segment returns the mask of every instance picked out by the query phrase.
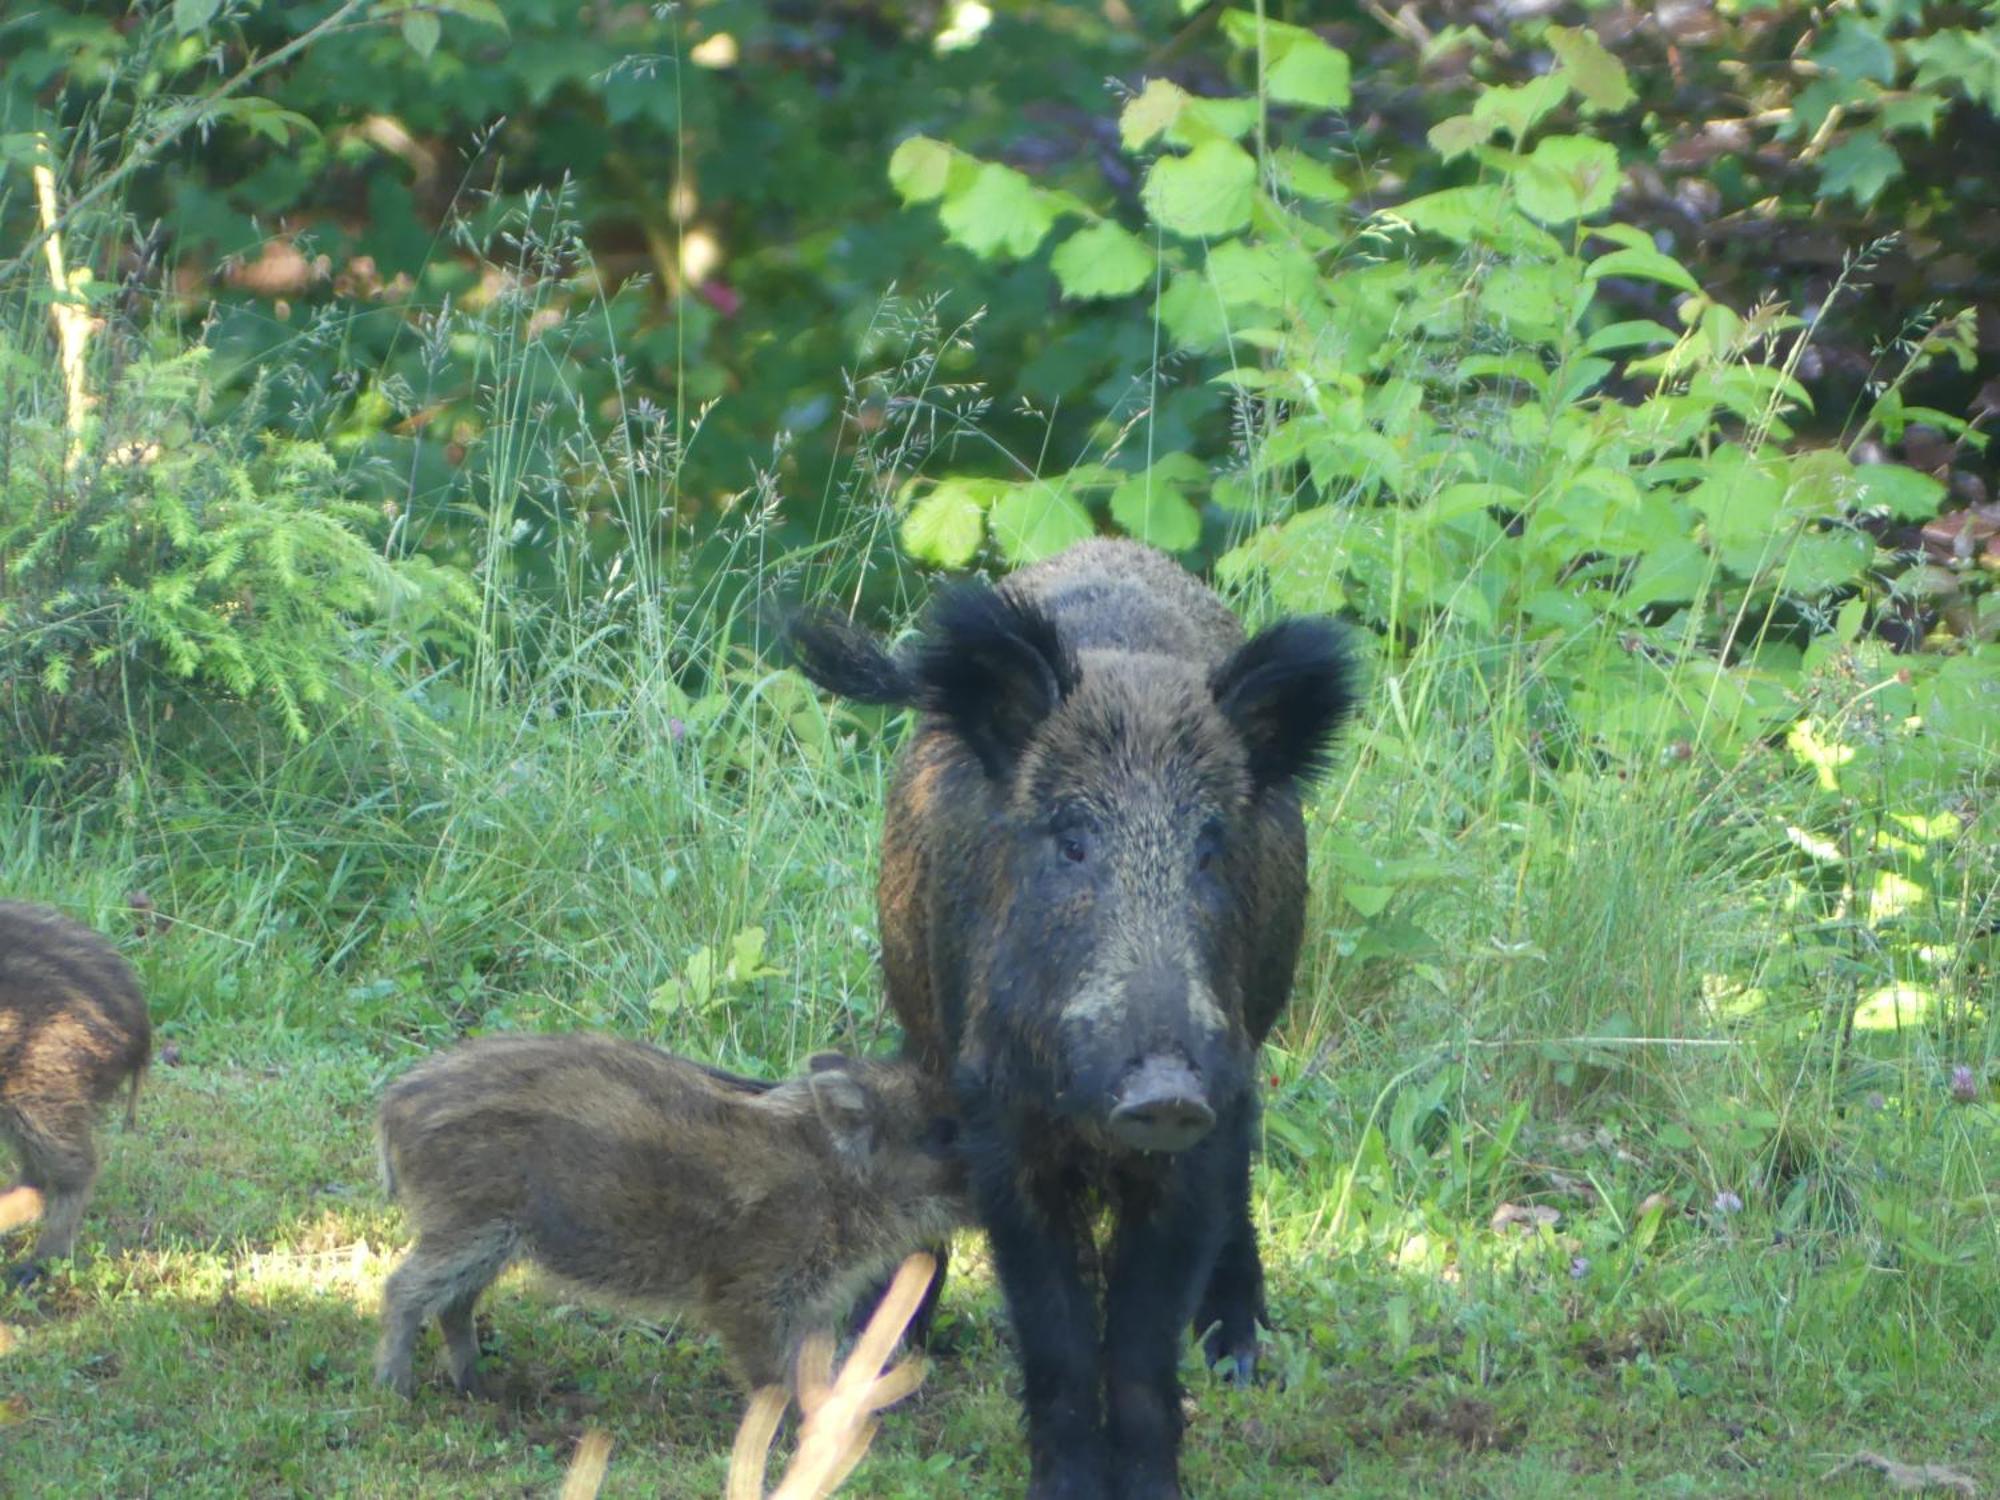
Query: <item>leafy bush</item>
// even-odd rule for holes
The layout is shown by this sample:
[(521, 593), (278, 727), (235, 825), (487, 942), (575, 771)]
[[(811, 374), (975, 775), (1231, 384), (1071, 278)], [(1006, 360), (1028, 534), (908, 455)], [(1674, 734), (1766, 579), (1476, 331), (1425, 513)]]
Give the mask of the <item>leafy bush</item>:
[[(1797, 371), (1841, 287), (1808, 320), (1773, 301), (1732, 309), (1639, 227), (1605, 220), (1621, 181), (1621, 159), (1594, 123), (1633, 101), (1623, 66), (1586, 30), (1549, 29), (1558, 67), (1526, 84), (1488, 87), (1429, 132), (1440, 161), (1474, 166), (1477, 177), (1356, 218), (1350, 173), (1313, 146), (1314, 122), (1350, 100), (1347, 59), (1316, 33), (1227, 11), (1221, 29), (1261, 80), (1256, 96), (1202, 97), (1157, 80), (1123, 106), (1119, 133), (1144, 166), (1141, 231), (1079, 197), (922, 136), (901, 144), (888, 171), (908, 202), (935, 205), (946, 235), (985, 256), (1031, 256), (1068, 224), (1048, 263), (1072, 298), (1143, 297), (1162, 347), (1152, 399), (1102, 429), (1099, 455), (1059, 473), (925, 474), (905, 481), (901, 541), (914, 558), (940, 566), (1040, 558), (1108, 523), (1192, 559), (1214, 556), (1218, 577), (1289, 610), (1344, 610), (1373, 628), (1397, 702), (1370, 747), (1392, 761), (1422, 754), (1416, 702), (1473, 724), (1496, 779), (1467, 818), (1496, 817), (1549, 776), (1691, 774), (1676, 816), (1751, 819), (1757, 845), (1735, 853), (1770, 875), (1769, 900), (1808, 924), (1806, 937), (1763, 976), (1769, 988), (1828, 996), (1826, 1015), (1847, 1023), (1869, 994), (1915, 985), (1942, 1018), (1989, 961), (2000, 674), (1990, 570), (1975, 554), (1918, 554), (1904, 540), (1950, 502), (1935, 476), (1867, 457), (1862, 442), (1922, 423), (1976, 453), (1987, 436), (1961, 417), (1910, 403), (1911, 382), (1939, 363), (1973, 368), (1978, 326), (1970, 308), (1925, 319), (1855, 427), (1833, 443), (1798, 436), (1814, 405)], [(1365, 954), (1422, 958), (1437, 946), (1392, 899), (1449, 868), (1426, 854), (1385, 863), (1352, 834), (1328, 834), (1321, 844)], [(1218, 466), (1165, 434), (1217, 429), (1225, 416), (1237, 443)], [(1672, 323), (1623, 314), (1634, 287), (1658, 288)], [(1559, 837), (1522, 864), (1565, 862)]]

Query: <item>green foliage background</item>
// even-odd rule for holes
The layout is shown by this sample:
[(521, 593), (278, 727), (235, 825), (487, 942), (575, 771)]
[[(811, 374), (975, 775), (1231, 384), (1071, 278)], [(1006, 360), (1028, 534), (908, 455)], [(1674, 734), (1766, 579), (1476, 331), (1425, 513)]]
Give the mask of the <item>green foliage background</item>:
[[(1678, 1493), (1738, 1493), (1705, 1424), (1712, 1403), (1780, 1490), (1824, 1472), (1796, 1435), (1839, 1428), (1993, 1455), (2000, 884), (2000, 510), (1992, 495), (2000, 326), (2000, 7), (1989, 5), (1371, 6), (993, 3), (595, 5), (179, 0), (124, 9), (45, 4), (0, 24), (0, 887), (133, 932), (163, 1037), (195, 1063), (165, 1084), (176, 1192), (158, 1224), (137, 1179), (110, 1184), (112, 1256), (68, 1284), (78, 1316), (35, 1310), (26, 1409), (54, 1408), (95, 1341), (141, 1327), (130, 1376), (75, 1429), (38, 1423), (29, 1462), (73, 1487), (152, 1488), (186, 1453), (124, 1417), (182, 1379), (184, 1341), (239, 1345), (241, 1310), (188, 1314), (264, 1255), (384, 1233), (382, 1208), (308, 1205), (322, 1179), (362, 1176), (367, 1098), (410, 1055), (476, 1029), (602, 1026), (766, 1073), (823, 1044), (884, 1046), (867, 876), (895, 724), (823, 701), (765, 650), (774, 606), (815, 596), (900, 631), (940, 572), (1011, 567), (1098, 531), (1143, 536), (1211, 576), (1245, 615), (1334, 610), (1365, 643), (1368, 708), (1312, 814), (1312, 939), (1271, 1065), (1259, 1202), (1275, 1248), (1285, 1394), (1215, 1397), (1191, 1459), (1212, 1493), (1379, 1492), (1414, 1461), (1442, 1491), (1552, 1492), (1611, 1469)], [(291, 1485), (332, 1453), (357, 1490), (426, 1464), (456, 1476), (455, 1425), (391, 1434), (287, 1403), (345, 1373), (346, 1297), (383, 1269), (364, 1256), (251, 1292), (311, 1326), (225, 1361), (217, 1398), (255, 1473)], [(927, 1493), (956, 1464), (984, 1488), (1018, 1481), (1014, 1406), (989, 1339), (932, 1432), (877, 1452), (884, 1493)], [(727, 1433), (661, 1436), (633, 1398), (657, 1363), (650, 1344), (602, 1378), (662, 1486), (706, 1485)], [(198, 1171), (211, 1098), (236, 1098), (275, 1123)], [(30, 179), (51, 171), (71, 274), (51, 287)], [(51, 317), (97, 319), (79, 388), (67, 387)], [(511, 1482), (542, 1483), (545, 1461), (471, 1417)], [(313, 1081), (298, 1099), (204, 1071), (270, 1064)], [(1666, 1440), (1607, 1457), (1598, 1432), (1621, 1423)]]

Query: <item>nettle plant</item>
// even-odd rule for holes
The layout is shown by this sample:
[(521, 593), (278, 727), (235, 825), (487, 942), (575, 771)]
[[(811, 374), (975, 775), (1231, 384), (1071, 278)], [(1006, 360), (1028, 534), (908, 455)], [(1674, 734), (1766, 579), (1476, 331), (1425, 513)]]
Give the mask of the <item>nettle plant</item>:
[[(1314, 33), (1232, 10), (1221, 28), (1258, 86), (1244, 97), (1202, 98), (1155, 79), (1122, 107), (1123, 147), (1145, 162), (1139, 232), (1077, 196), (921, 136), (899, 146), (888, 171), (907, 203), (935, 203), (947, 236), (982, 256), (1031, 256), (1065, 225), (1049, 263), (1067, 298), (1143, 298), (1162, 352), (1151, 377), (1163, 394), (1107, 433), (1103, 457), (1051, 475), (920, 476), (905, 483), (901, 540), (912, 557), (941, 567), (1034, 560), (1109, 524), (1185, 556), (1212, 552), (1222, 581), (1256, 585), (1284, 610), (1344, 609), (1376, 630), (1393, 665), (1437, 646), (1530, 678), (1534, 742), (1544, 759), (1588, 768), (1696, 761), (1725, 773), (1762, 746), (1790, 753), (1802, 795), (1825, 791), (1828, 817), (1854, 819), (1854, 785), (1865, 772), (1872, 816), (1905, 816), (1889, 845), (1909, 873), (1973, 829), (2000, 732), (2000, 660), (1993, 603), (1976, 558), (1929, 567), (1877, 539), (1938, 514), (1945, 487), (1916, 469), (1855, 460), (1864, 440), (1921, 421), (1976, 449), (1986, 437), (1952, 414), (1907, 405), (1908, 379), (1936, 360), (1974, 360), (1973, 313), (1925, 314), (1899, 349), (1859, 428), (1843, 440), (1804, 440), (1794, 431), (1813, 405), (1794, 372), (1815, 324), (1772, 302), (1742, 312), (1715, 300), (1642, 230), (1607, 220), (1621, 179), (1616, 148), (1581, 131), (1634, 98), (1622, 66), (1588, 31), (1551, 27), (1552, 71), (1521, 85), (1491, 87), (1429, 133), (1430, 146), (1471, 180), (1363, 215), (1350, 206), (1361, 191), (1392, 191), (1321, 148), (1349, 97), (1348, 59)], [(1193, 371), (1236, 437), (1227, 458), (1155, 448), (1165, 387), (1186, 402)], [(1908, 621), (1914, 599), (1944, 590), (1958, 601), (1914, 649), (1893, 655), (1879, 627)], [(1352, 884), (1379, 911), (1386, 893), (1357, 854)], [(1866, 910), (1867, 893), (1838, 881), (1841, 911)], [(1823, 834), (1792, 844), (1818, 861), (1832, 845)]]

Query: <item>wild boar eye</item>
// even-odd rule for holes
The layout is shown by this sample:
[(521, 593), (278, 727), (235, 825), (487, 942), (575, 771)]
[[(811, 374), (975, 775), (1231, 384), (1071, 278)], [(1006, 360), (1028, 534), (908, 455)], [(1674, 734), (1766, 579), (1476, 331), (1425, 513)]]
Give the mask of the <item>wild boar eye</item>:
[(1070, 863), (1081, 863), (1086, 860), (1088, 852), (1085, 842), (1080, 836), (1073, 834), (1066, 834), (1058, 836), (1058, 848), (1063, 858)]

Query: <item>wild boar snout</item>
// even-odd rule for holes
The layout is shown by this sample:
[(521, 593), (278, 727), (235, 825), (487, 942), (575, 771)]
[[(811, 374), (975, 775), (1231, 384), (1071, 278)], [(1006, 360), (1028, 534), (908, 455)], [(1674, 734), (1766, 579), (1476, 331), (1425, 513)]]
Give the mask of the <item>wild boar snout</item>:
[(1206, 1136), (1216, 1122), (1216, 1113), (1207, 1101), (1200, 1079), (1184, 1059), (1172, 1053), (1149, 1056), (1129, 1073), (1117, 1092), (1109, 1117), (1109, 1128), (1116, 1141), (1130, 1149), (1149, 1152), (1174, 1153), (1188, 1149)]

